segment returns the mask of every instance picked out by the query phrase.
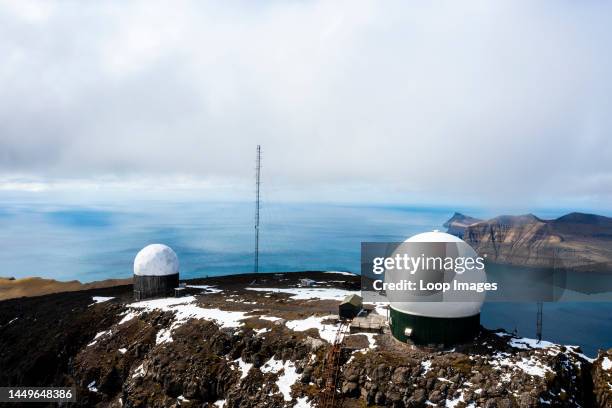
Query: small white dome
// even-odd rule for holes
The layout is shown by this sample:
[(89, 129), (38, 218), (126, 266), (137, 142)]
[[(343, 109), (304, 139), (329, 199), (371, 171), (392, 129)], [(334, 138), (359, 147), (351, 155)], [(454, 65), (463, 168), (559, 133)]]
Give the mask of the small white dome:
[(405, 240), (404, 242), (465, 242), (456, 236), (444, 232), (440, 232), (439, 230), (433, 230), (435, 231), (422, 233), (413, 236)]
[(134, 274), (141, 276), (165, 276), (175, 274), (179, 272), (179, 262), (176, 253), (168, 246), (161, 244), (151, 244), (139, 251), (134, 260)]

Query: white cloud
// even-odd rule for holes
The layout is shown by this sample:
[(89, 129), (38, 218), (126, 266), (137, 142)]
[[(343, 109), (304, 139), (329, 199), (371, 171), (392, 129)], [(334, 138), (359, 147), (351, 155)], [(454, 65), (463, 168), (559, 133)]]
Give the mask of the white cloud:
[(612, 5), (603, 3), (497, 1), (447, 2), (249, 2), (237, 3), (182, 1), (179, 5), (160, 2), (104, 3), (0, 2), (0, 52), (5, 60), (0, 69), (0, 174), (25, 174), (34, 179), (99, 179), (142, 175), (154, 179), (160, 174), (211, 181), (223, 178), (249, 184), (252, 179), (254, 147), (258, 142), (264, 146), (264, 173), (268, 188), (281, 194), (289, 186), (315, 195), (342, 188), (350, 197), (372, 199), (372, 192), (388, 191), (416, 200), (441, 198), (487, 202), (555, 203), (563, 200), (596, 206), (608, 202), (612, 195), (609, 181), (612, 176), (611, 62), (609, 17)]

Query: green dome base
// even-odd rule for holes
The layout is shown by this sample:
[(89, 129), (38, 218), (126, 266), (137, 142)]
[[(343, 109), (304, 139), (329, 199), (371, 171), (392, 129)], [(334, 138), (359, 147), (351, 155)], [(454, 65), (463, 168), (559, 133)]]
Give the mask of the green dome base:
[(456, 318), (444, 318), (430, 317), (414, 315), (398, 311), (390, 306), (390, 318), (389, 323), (391, 330), (393, 336), (400, 341), (405, 342), (410, 341), (416, 344), (424, 345), (431, 344), (450, 346), (454, 344), (465, 343), (474, 339), (480, 331), (480, 314), (466, 317)]

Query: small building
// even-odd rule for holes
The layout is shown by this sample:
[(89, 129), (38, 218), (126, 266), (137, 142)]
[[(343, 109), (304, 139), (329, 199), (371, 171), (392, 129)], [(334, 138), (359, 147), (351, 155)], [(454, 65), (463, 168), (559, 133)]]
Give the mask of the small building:
[(364, 315), (361, 314), (353, 319), (350, 324), (349, 328), (351, 333), (359, 333), (363, 332), (376, 333), (382, 333), (386, 325), (386, 320), (385, 316), (382, 316), (375, 313)]
[(179, 264), (177, 254), (169, 247), (162, 244), (154, 244), (144, 247), (136, 256), (134, 262), (134, 276), (133, 283), (135, 300), (140, 300), (153, 297), (170, 296), (174, 294), (175, 290), (179, 285)]
[(306, 278), (304, 278), (299, 280), (301, 286), (304, 287), (309, 287), (313, 286), (316, 282), (316, 281)]
[(339, 306), (339, 318), (347, 318), (351, 319), (355, 317), (359, 314), (362, 309), (363, 304), (362, 299), (359, 295), (354, 294), (346, 296)]
[(187, 288), (186, 283), (183, 282), (179, 284), (179, 286), (174, 289), (174, 294), (176, 298), (181, 297), (185, 295), (187, 291)]

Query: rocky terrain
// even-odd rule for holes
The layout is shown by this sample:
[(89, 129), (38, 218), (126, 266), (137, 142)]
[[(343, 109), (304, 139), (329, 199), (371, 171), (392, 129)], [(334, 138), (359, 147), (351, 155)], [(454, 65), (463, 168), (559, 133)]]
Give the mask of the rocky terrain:
[(580, 213), (571, 213), (552, 220), (543, 220), (531, 214), (518, 216), (500, 216), (484, 221), (455, 212), (455, 215), (444, 224), (449, 233), (461, 237), (481, 255), (486, 254), (489, 260), (497, 263), (533, 267), (561, 267), (579, 271), (612, 272), (612, 218), (596, 215)]
[[(340, 327), (336, 310), (341, 298), (359, 289), (359, 278), (342, 273), (305, 273), (242, 275), (189, 281), (186, 297), (132, 302), (130, 285), (0, 301), (0, 385), (39, 385), (72, 386), (77, 389), (78, 401), (75, 406), (121, 407), (322, 407), (323, 403), (329, 351)], [(340, 351), (335, 391), (335, 406), (350, 407), (609, 407), (612, 400), (612, 354), (602, 352), (596, 360), (589, 360), (575, 347), (517, 338), (503, 332), (484, 329), (472, 343), (448, 349), (429, 348), (400, 343), (386, 333), (345, 333)], [(317, 282), (314, 287), (299, 287), (298, 278), (309, 277)], [(385, 306), (378, 304), (372, 313), (386, 314)]]

